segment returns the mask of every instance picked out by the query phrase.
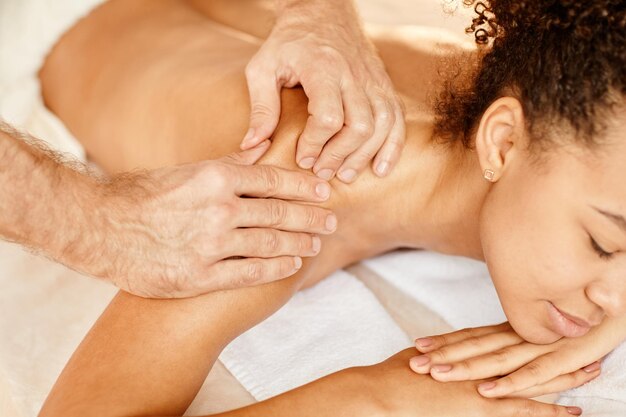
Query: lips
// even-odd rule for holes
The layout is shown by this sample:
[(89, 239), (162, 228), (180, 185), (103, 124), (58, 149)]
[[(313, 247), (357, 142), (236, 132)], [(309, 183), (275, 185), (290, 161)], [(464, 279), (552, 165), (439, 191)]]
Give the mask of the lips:
[(562, 336), (571, 338), (584, 336), (592, 327), (590, 324), (582, 320), (571, 316), (563, 312), (551, 303), (548, 303), (548, 315), (552, 324), (553, 330), (558, 334)]

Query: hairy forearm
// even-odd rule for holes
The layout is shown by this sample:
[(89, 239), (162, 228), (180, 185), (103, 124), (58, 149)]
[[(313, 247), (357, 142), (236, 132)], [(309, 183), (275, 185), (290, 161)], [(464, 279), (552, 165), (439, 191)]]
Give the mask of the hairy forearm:
[(327, 26), (336, 30), (340, 29), (350, 32), (356, 31), (360, 32), (360, 20), (353, 0), (340, 0), (336, 1), (328, 0), (275, 0), (276, 14), (277, 17), (276, 26), (306, 26), (311, 23), (318, 28), (321, 26)]
[(90, 239), (90, 234), (86, 232), (86, 219), (90, 214), (89, 202), (93, 202), (97, 180), (74, 169), (79, 165), (61, 161), (62, 157), (47, 149), (42, 143), (18, 133), (5, 125), (0, 125), (0, 237), (7, 240), (14, 241), (59, 261), (64, 262), (79, 240), (84, 244)]

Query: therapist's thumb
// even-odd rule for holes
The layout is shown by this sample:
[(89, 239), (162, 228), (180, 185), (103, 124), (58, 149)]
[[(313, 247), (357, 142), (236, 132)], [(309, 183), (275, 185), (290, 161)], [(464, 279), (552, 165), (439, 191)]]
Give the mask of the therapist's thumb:
[(246, 70), (246, 76), (250, 97), (251, 110), (250, 115), (249, 128), (241, 144), (242, 149), (249, 149), (270, 138), (277, 126), (280, 115), (280, 93), (281, 87), (273, 73), (261, 72), (249, 66)]

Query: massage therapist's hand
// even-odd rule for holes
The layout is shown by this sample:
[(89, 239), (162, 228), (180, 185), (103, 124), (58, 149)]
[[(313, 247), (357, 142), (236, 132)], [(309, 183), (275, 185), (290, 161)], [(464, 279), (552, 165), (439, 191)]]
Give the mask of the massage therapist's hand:
[(417, 339), (416, 346), (422, 355), (411, 359), (410, 367), (419, 374), (429, 374), (435, 379), (441, 381), (460, 381), (505, 376), (479, 385), (479, 392), (486, 397), (524, 397), (529, 398), (574, 388), (586, 383), (600, 375), (600, 360), (620, 343), (626, 336), (626, 319), (608, 319), (585, 335), (577, 338), (563, 338), (554, 343), (545, 345), (536, 345), (525, 341), (506, 323), (499, 325), (463, 330), (443, 335)]
[(328, 183), (312, 175), (292, 172), (268, 166), (252, 165), (269, 147), (269, 140), (258, 147), (217, 160), (161, 169), (112, 181), (110, 194), (95, 207), (91, 230), (99, 231), (97, 257), (78, 251), (78, 259), (70, 260), (69, 265), (84, 262), (79, 269), (110, 279), (120, 288), (139, 296), (158, 298), (165, 297), (172, 298), (193, 296), (212, 291), (256, 285), (290, 276), (300, 269), (302, 256), (315, 256), (320, 250), (320, 238), (315, 235), (332, 233), (336, 226), (336, 217), (329, 210), (272, 198), (321, 202), (329, 198), (330, 190)]
[(247, 66), (246, 73), (251, 101), (250, 129), (242, 142), (242, 148), (246, 149), (270, 137), (276, 128), (280, 114), (280, 91), (282, 87), (302, 86), (309, 100), (308, 109), (310, 116), (297, 144), (296, 161), (301, 168), (312, 169), (319, 177), (328, 180), (336, 176), (344, 182), (352, 182), (373, 159), (373, 170), (380, 176), (387, 175), (399, 158), (405, 137), (405, 125), (402, 105), (373, 45), (365, 36), (351, 0), (279, 0), (277, 21), (268, 39)]

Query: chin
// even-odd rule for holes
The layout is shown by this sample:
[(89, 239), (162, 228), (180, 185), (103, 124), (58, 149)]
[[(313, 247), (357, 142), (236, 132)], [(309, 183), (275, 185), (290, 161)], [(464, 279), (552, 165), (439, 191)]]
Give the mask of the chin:
[(534, 344), (550, 344), (556, 342), (563, 337), (541, 324), (527, 319), (523, 319), (519, 322), (512, 320), (508, 320), (512, 327), (518, 335), (527, 341)]

